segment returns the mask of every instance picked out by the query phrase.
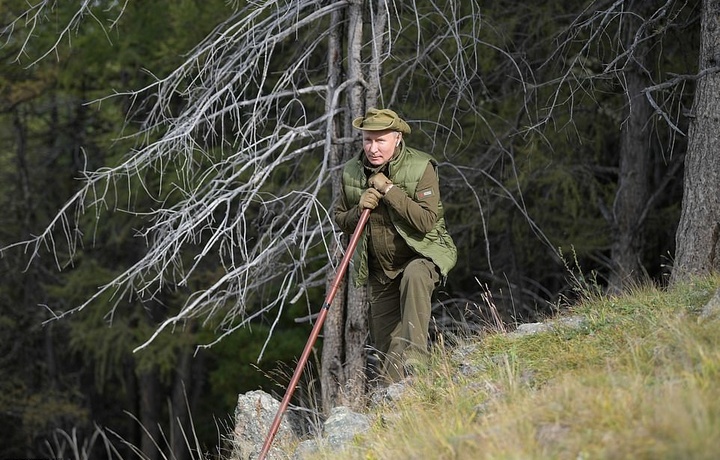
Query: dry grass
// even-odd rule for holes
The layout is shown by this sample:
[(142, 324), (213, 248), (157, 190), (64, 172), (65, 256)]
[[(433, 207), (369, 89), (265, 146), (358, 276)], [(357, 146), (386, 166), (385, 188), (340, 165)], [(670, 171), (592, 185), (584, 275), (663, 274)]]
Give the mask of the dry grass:
[(403, 400), (374, 410), (375, 426), (343, 454), (324, 452), (316, 458), (379, 459), (707, 459), (716, 458), (720, 430), (720, 319), (700, 320), (699, 313), (720, 282), (717, 277), (677, 287), (670, 291), (649, 287), (638, 288), (626, 296), (607, 298), (592, 295), (571, 311), (585, 319), (580, 328), (559, 327), (551, 331), (525, 336), (494, 334), (480, 339), (468, 337), (461, 346), (436, 348), (431, 364), (417, 373)]

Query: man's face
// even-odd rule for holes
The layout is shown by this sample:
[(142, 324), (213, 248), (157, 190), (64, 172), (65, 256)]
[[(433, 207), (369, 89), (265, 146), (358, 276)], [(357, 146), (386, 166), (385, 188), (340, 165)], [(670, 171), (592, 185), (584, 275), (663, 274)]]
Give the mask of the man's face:
[(397, 146), (401, 139), (401, 133), (391, 130), (384, 131), (363, 131), (363, 146), (365, 154), (370, 164), (374, 166), (381, 166), (388, 162), (392, 157)]

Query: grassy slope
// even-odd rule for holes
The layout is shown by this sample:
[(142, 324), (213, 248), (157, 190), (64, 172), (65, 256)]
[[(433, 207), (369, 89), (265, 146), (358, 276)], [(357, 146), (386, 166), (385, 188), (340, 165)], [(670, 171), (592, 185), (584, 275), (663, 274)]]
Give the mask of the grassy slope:
[(651, 287), (640, 288), (622, 297), (593, 297), (572, 308), (571, 314), (585, 318), (580, 328), (560, 327), (548, 332), (516, 337), (506, 334), (491, 334), (479, 340), (467, 339), (461, 346), (440, 348), (433, 352), (432, 363), (419, 371), (401, 401), (374, 409), (375, 426), (343, 454), (324, 452), (316, 458), (379, 459), (713, 459), (720, 455), (720, 319), (700, 320), (700, 312), (720, 282), (716, 277), (679, 286), (669, 291)]

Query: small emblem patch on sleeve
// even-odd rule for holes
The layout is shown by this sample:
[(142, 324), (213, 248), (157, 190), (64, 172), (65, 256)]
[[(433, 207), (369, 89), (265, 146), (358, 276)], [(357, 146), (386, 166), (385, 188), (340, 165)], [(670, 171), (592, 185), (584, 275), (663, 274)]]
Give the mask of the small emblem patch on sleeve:
[(420, 201), (421, 200), (433, 195), (433, 193), (432, 189), (427, 189), (425, 190), (424, 190), (417, 192), (417, 197)]

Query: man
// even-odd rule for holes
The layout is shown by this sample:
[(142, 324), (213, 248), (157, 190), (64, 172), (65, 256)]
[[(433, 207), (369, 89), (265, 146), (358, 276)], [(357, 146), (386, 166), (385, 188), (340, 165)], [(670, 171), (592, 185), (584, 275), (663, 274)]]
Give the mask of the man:
[(354, 119), (353, 126), (363, 132), (363, 152), (344, 166), (342, 195), (335, 212), (335, 220), (343, 232), (350, 234), (355, 230), (363, 209), (372, 209), (371, 214), (353, 258), (353, 277), (357, 286), (368, 284), (371, 340), (382, 361), (382, 374), (392, 382), (402, 379), (411, 363), (427, 354), (428, 329), (431, 315), (431, 298), (434, 290), (455, 264), (457, 257), (457, 250), (445, 226), (440, 196), (436, 162), (430, 155), (407, 146), (403, 138), (411, 133), (411, 127), (393, 111), (388, 109), (369, 109), (365, 116)]

